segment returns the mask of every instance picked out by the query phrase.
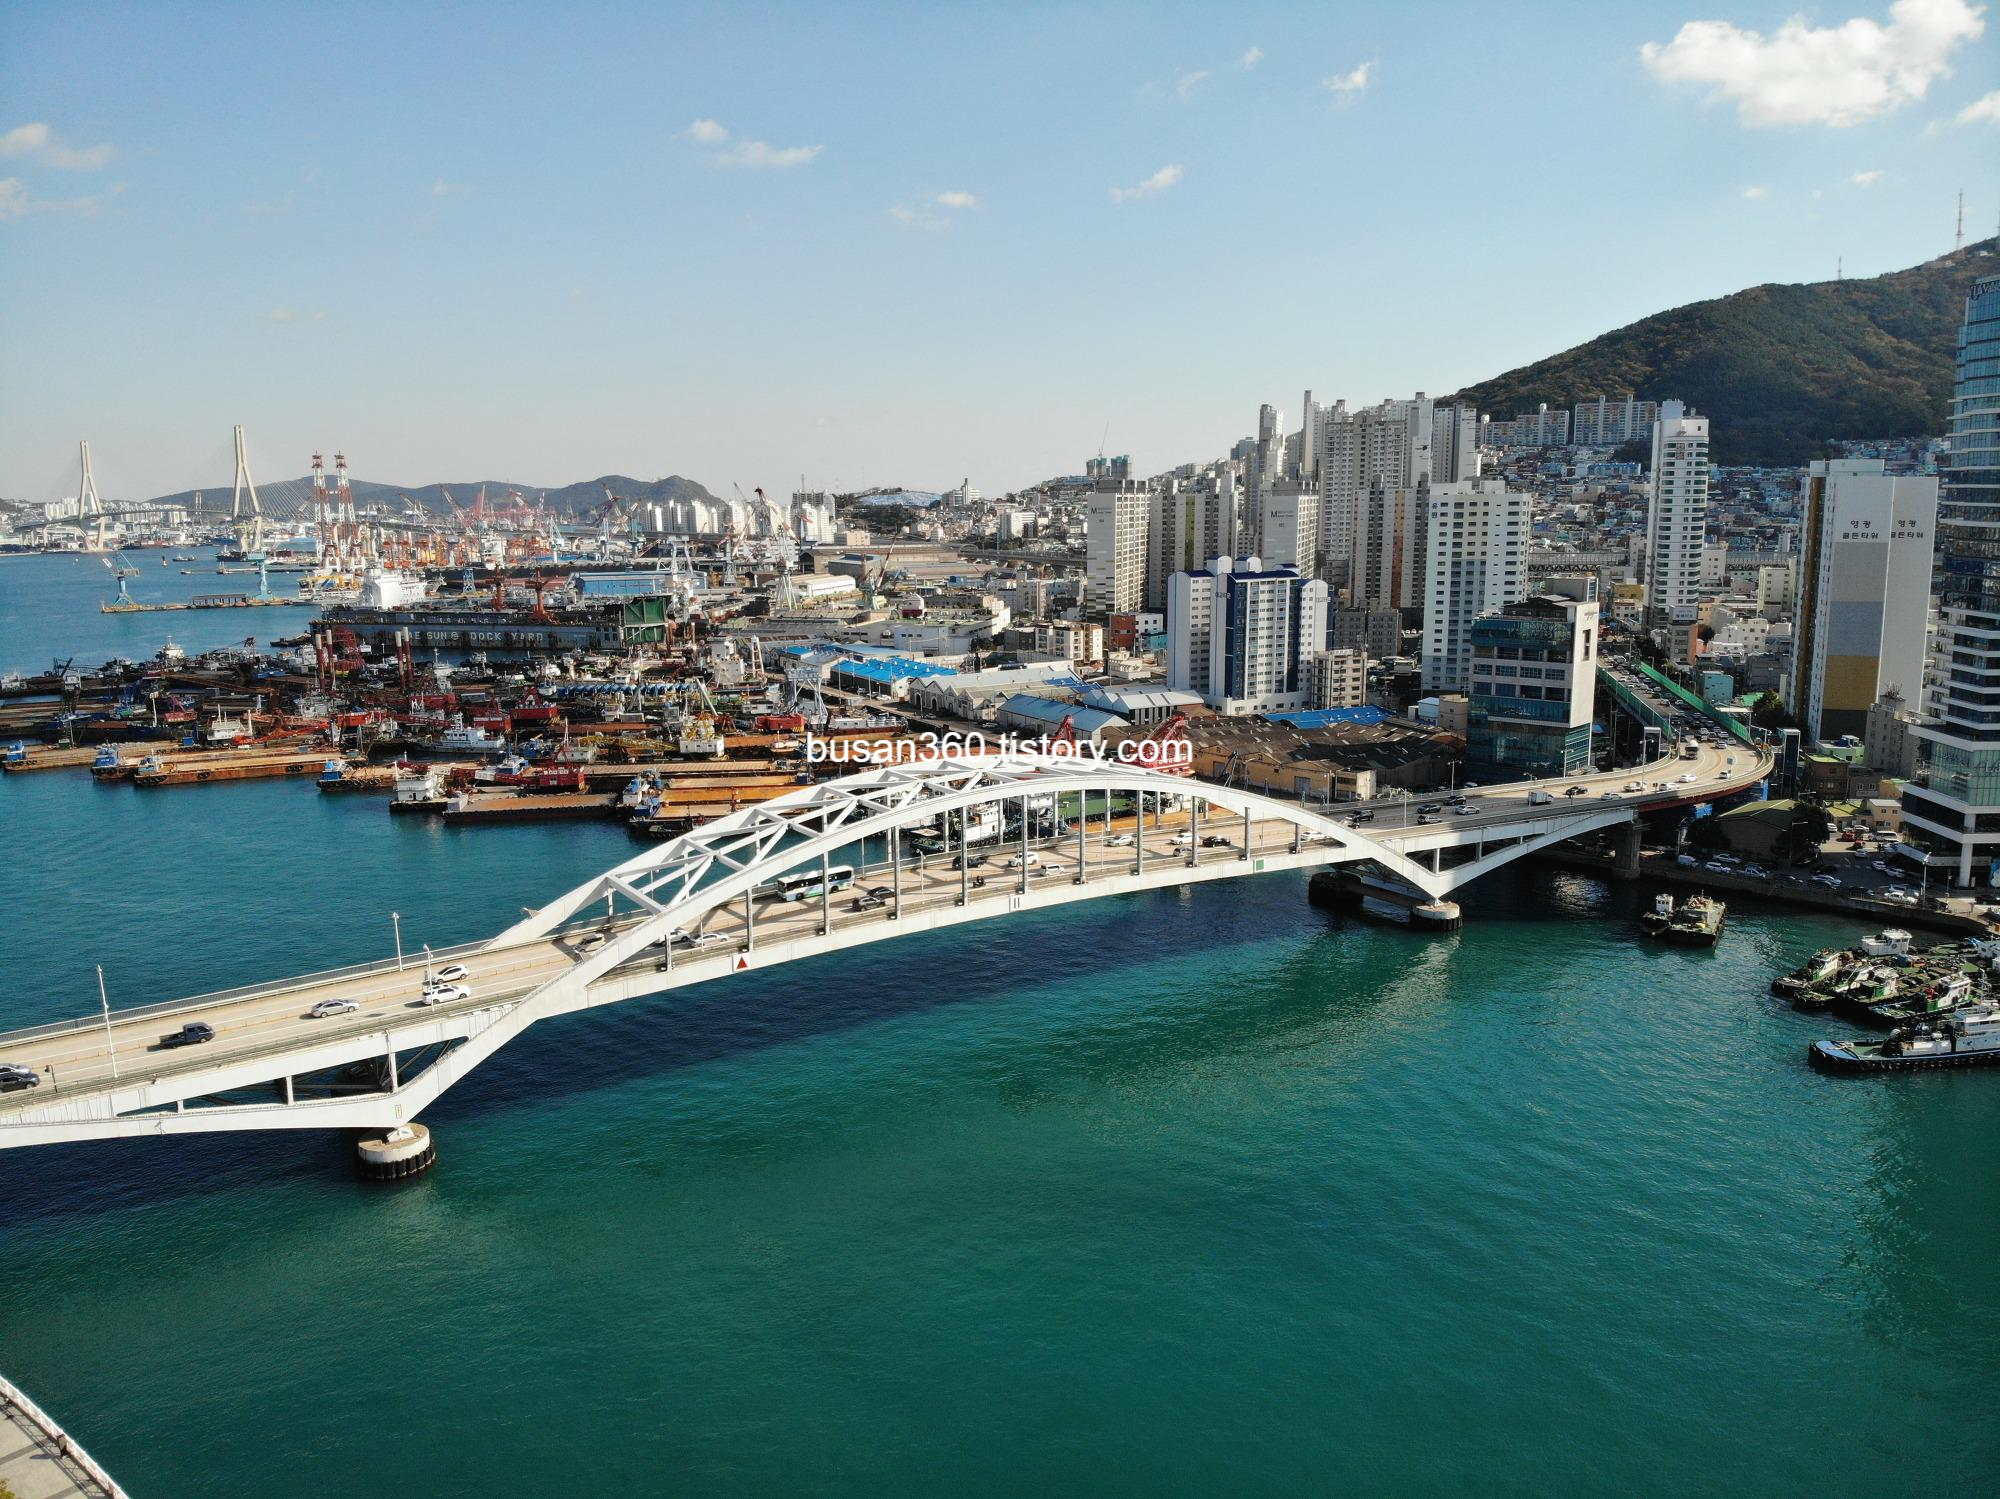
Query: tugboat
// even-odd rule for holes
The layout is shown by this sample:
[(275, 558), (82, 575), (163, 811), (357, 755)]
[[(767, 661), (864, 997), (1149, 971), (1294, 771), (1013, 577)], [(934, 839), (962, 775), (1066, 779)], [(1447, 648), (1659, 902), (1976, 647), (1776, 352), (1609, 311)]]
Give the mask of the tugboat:
[(1652, 909), (1642, 914), (1639, 919), (1640, 929), (1647, 937), (1663, 937), (1672, 923), (1674, 915), (1674, 901), (1671, 893), (1662, 893), (1656, 896)]
[(1697, 894), (1682, 902), (1675, 917), (1668, 925), (1665, 934), (1667, 940), (1686, 945), (1715, 945), (1721, 933), (1727, 908), (1723, 903), (1703, 894)]
[(1885, 1040), (1816, 1041), (1809, 1050), (1808, 1060), (1815, 1069), (1835, 1074), (1920, 1070), (2000, 1064), (2000, 1008), (1989, 1005), (1899, 1027)]
[(397, 777), (389, 808), (392, 814), (406, 814), (442, 812), (448, 801), (444, 772), (433, 766), (411, 775)]
[(1803, 964), (1791, 973), (1774, 979), (1770, 987), (1772, 995), (1797, 1001), (1811, 988), (1832, 979), (1840, 970), (1847, 956), (1841, 949), (1825, 949), (1816, 952)]

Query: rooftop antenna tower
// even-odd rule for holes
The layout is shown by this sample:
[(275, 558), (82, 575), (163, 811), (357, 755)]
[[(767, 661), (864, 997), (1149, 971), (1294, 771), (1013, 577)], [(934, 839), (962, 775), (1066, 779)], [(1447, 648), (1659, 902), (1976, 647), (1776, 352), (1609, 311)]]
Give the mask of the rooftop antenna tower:
[(1961, 189), (1957, 196), (1956, 225), (1955, 234), (1954, 253), (1962, 251), (1964, 244), (1964, 203), (1963, 192)]
[(107, 520), (95, 483), (88, 441), (83, 439), (80, 444), (81, 476), (79, 494), (79, 518), (96, 517), (96, 523), (93, 550), (102, 551), (106, 549), (106, 532)]
[(1836, 281), (1844, 280), (1844, 257), (1837, 255), (1836, 270)]
[[(232, 497), (231, 519), (239, 522), (238, 531), (241, 550), (248, 554), (261, 555), (263, 548), (263, 527), (260, 501), (248, 466), (244, 430), (240, 424), (234, 428), (236, 468)], [(242, 499), (247, 491), (249, 505), (247, 512), (242, 509)]]

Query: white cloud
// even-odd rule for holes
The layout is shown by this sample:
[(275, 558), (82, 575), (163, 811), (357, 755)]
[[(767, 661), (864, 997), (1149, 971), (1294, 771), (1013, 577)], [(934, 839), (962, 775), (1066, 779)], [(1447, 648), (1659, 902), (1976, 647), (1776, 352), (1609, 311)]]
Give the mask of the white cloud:
[(823, 151), (823, 145), (777, 148), (758, 140), (744, 139), (717, 158), (725, 164), (761, 168), (789, 168), (809, 163)]
[(2000, 90), (1994, 90), (1960, 111), (1953, 122), (1957, 125), (1962, 126), (1978, 123), (2000, 124)]
[(264, 314), (264, 319), (273, 323), (284, 324), (309, 321), (314, 322), (324, 320), (327, 314), (321, 310), (305, 311), (296, 310), (286, 307), (278, 307)]
[(1754, 126), (1810, 124), (1844, 127), (1874, 119), (1923, 98), (1932, 81), (1949, 72), (1948, 59), (1958, 47), (1982, 35), (1982, 8), (1963, 0), (1894, 0), (1887, 24), (1859, 16), (1834, 26), (1815, 27), (1795, 14), (1768, 37), (1725, 21), (1690, 21), (1667, 44), (1647, 43), (1640, 51), (1645, 67), (1664, 83), (1712, 84), (1714, 95), (1734, 101), (1743, 124)]
[(442, 178), (437, 178), (430, 189), (430, 195), (435, 198), (439, 198), (451, 195), (469, 192), (470, 188), (463, 184), (453, 184)]
[(0, 134), (0, 157), (26, 157), (48, 166), (64, 170), (96, 170), (102, 168), (114, 154), (114, 148), (108, 144), (85, 148), (75, 148), (61, 143), (49, 125), (37, 122), (19, 126)]
[(1874, 169), (1854, 172), (1848, 180), (1854, 185), (1866, 188), (1875, 185), (1881, 181), (1885, 174), (1882, 170)]
[(1246, 70), (1254, 68), (1260, 63), (1264, 55), (1260, 47), (1253, 45), (1239, 59), (1238, 66)]
[(978, 200), (975, 194), (962, 190), (947, 190), (931, 194), (933, 202), (943, 207), (953, 209), (970, 209), (978, 206)]
[(929, 214), (900, 204), (889, 209), (889, 215), (900, 227), (918, 231), (937, 232), (951, 227), (951, 220), (941, 215)]
[[(53, 200), (37, 198), (19, 177), (0, 178), (0, 222), (8, 222), (41, 213), (69, 213), (81, 215), (95, 214), (101, 201), (93, 196)], [(112, 192), (122, 192), (124, 184), (116, 184)]]
[(1198, 70), (1190, 73), (1178, 74), (1176, 78), (1175, 87), (1178, 97), (1183, 101), (1188, 100), (1200, 85), (1211, 76), (1210, 70)]
[(703, 144), (718, 144), (728, 140), (730, 132), (718, 121), (708, 118), (700, 118), (693, 121), (684, 133), (697, 142)]
[(1176, 162), (1163, 167), (1136, 185), (1129, 187), (1115, 187), (1110, 190), (1111, 202), (1120, 203), (1149, 197), (1172, 187), (1181, 181), (1184, 175), (1184, 167)]
[(1763, 200), (1769, 198), (1769, 188), (1759, 185), (1752, 185), (1743, 189), (1741, 196), (1746, 199), (1753, 200)]
[(1358, 65), (1347, 73), (1334, 75), (1322, 80), (1320, 87), (1343, 102), (1348, 102), (1360, 96), (1370, 85), (1376, 63), (1372, 60)]

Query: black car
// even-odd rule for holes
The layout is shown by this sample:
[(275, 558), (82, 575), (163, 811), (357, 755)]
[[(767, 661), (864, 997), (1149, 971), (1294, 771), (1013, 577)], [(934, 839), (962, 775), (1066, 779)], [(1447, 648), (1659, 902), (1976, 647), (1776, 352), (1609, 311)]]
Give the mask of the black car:
[(868, 896), (884, 901), (893, 899), (896, 892), (894, 886), (882, 885), (870, 888), (865, 892)]
[(1205, 835), (1200, 842), (1203, 848), (1234, 847), (1232, 840), (1225, 836), (1219, 835)]
[(30, 1068), (12, 1065), (0, 1065), (0, 1092), (18, 1091), (39, 1086), (41, 1082), (40, 1076)]
[(969, 859), (964, 853), (954, 858), (951, 868), (955, 869), (978, 868), (984, 866), (987, 862), (987, 857), (983, 855), (972, 855)]
[(190, 1045), (206, 1043), (214, 1039), (216, 1033), (212, 1025), (205, 1022), (189, 1022), (178, 1031), (162, 1037), (158, 1044), (158, 1049), (172, 1049)]

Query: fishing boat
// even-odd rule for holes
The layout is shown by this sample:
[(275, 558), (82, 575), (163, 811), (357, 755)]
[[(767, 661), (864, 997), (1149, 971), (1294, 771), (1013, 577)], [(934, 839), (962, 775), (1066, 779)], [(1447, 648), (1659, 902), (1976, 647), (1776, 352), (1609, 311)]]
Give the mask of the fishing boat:
[(1902, 956), (1908, 954), (1912, 940), (1910, 932), (1897, 928), (1888, 928), (1863, 940), (1859, 945), (1861, 951), (1872, 956)]

